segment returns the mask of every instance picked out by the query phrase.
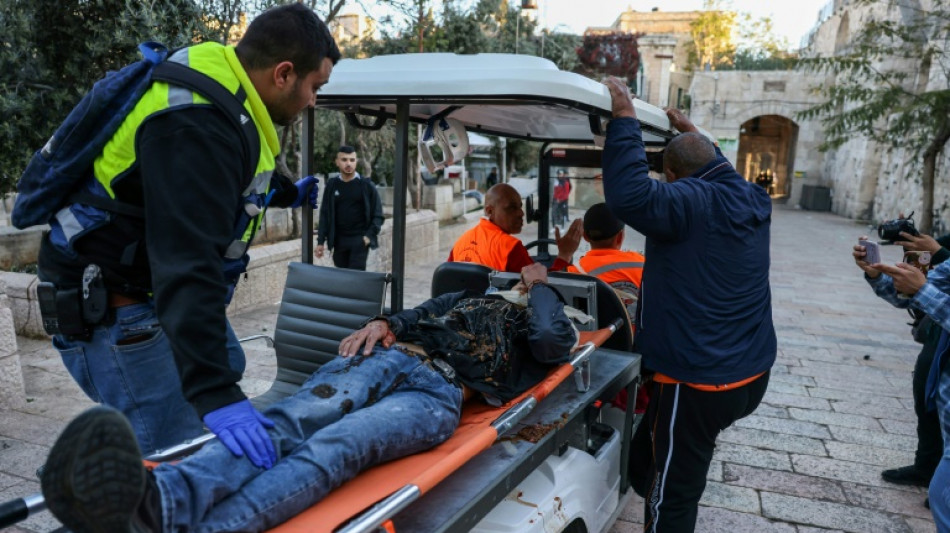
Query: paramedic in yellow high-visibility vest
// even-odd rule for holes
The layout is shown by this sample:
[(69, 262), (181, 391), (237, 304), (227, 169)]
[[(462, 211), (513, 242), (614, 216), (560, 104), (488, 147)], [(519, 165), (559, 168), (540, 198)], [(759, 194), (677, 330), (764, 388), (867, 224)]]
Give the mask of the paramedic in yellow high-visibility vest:
[[(246, 251), (267, 206), (292, 207), (315, 202), (314, 177), (293, 181), (275, 172), (275, 160), (280, 148), (276, 125), (289, 126), (303, 109), (315, 103), (317, 91), (327, 82), (340, 53), (325, 23), (304, 4), (294, 3), (269, 9), (253, 20), (236, 47), (207, 42), (177, 50), (167, 58), (212, 78), (244, 105), (239, 117), (231, 117), (196, 92), (155, 80), (93, 163), (96, 183), (116, 200), (140, 208), (141, 216), (110, 213), (97, 224), (80, 227), (75, 217), (58, 218), (52, 232), (68, 238), (68, 247), (45, 237), (39, 257), (39, 278), (55, 285), (58, 294), (84, 288), (83, 274), (96, 266), (107, 294), (107, 317), (89, 324), (85, 335), (54, 335), (53, 342), (72, 376), (92, 400), (119, 409), (128, 418), (145, 455), (204, 433), (206, 425), (237, 456), (245, 456), (257, 467), (270, 467), (277, 459), (266, 429), (274, 425), (252, 406), (239, 386), (246, 360), (225, 314), (236, 282), (248, 262)], [(255, 124), (259, 149), (249, 147), (237, 124), (245, 125)]]

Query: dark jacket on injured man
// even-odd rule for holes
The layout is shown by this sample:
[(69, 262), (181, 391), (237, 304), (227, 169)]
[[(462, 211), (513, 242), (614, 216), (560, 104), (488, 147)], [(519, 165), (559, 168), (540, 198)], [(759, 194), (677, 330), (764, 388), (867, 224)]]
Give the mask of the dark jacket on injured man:
[(510, 401), (543, 379), (553, 365), (567, 362), (572, 348), (577, 342), (577, 331), (563, 311), (563, 304), (555, 290), (544, 284), (534, 284), (529, 293), (529, 306), (525, 307), (510, 302), (497, 295), (466, 292), (448, 293), (428, 301), (411, 310), (406, 310), (389, 317), (390, 327), (398, 340), (421, 345), (429, 357), (442, 359), (453, 367), (460, 382), (485, 396), (490, 403)]

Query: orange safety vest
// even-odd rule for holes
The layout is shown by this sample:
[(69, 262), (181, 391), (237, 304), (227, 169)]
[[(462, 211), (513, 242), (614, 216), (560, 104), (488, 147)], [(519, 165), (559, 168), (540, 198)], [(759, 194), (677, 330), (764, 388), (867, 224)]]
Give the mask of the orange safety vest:
[(467, 231), (456, 241), (451, 254), (452, 260), (458, 262), (470, 262), (484, 265), (498, 271), (506, 271), (507, 261), (510, 254), (517, 245), (521, 244), (520, 240), (506, 233), (498, 226), (487, 219), (482, 218), (478, 225)]
[(609, 284), (620, 282), (632, 282), (638, 289), (641, 285), (643, 266), (645, 260), (644, 256), (638, 253), (613, 249), (592, 249), (577, 261), (577, 266), (571, 265), (567, 268), (568, 272), (583, 273), (594, 276)]

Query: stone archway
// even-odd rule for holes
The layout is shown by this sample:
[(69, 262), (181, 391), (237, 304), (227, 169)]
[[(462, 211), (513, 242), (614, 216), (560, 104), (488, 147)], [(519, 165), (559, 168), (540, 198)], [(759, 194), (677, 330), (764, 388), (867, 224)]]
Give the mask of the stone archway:
[(768, 188), (771, 195), (781, 197), (789, 195), (791, 190), (791, 179), (794, 167), (795, 155), (799, 126), (792, 120), (780, 115), (767, 114), (753, 117), (740, 125), (739, 143), (736, 162), (737, 169), (748, 181), (759, 182)]

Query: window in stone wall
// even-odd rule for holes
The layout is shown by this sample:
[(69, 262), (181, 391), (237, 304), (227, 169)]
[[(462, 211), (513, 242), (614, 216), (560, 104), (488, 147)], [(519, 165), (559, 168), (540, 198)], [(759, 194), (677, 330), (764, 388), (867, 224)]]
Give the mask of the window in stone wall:
[(763, 84), (763, 92), (785, 92), (786, 88), (786, 81), (764, 81)]

